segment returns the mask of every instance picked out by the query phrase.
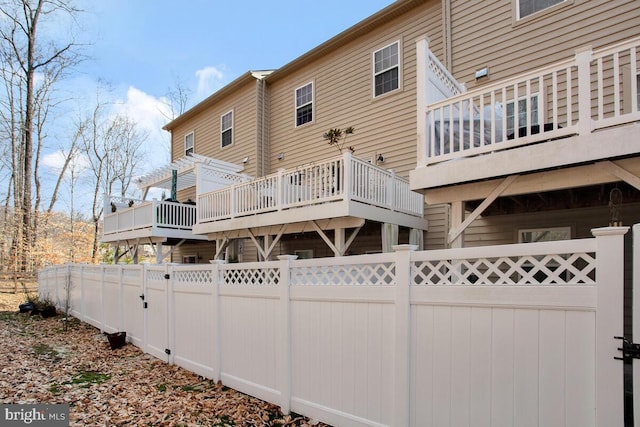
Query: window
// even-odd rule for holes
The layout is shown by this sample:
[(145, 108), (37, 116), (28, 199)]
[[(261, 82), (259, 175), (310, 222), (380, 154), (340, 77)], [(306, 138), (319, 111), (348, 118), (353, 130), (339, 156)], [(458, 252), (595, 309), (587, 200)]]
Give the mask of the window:
[(519, 230), (518, 239), (519, 243), (525, 243), (544, 242), (562, 240), (571, 240), (571, 227), (553, 227), (551, 228), (529, 229), (523, 229)]
[[(518, 136), (522, 137), (527, 135), (527, 105), (526, 98), (522, 98), (518, 100)], [(507, 136), (515, 135), (515, 102), (513, 101), (506, 104)], [(539, 125), (538, 114), (538, 94), (530, 96), (530, 105), (529, 124), (530, 128)], [(532, 131), (530, 129), (529, 133), (531, 134), (540, 132)]]
[(221, 147), (223, 148), (228, 146), (233, 143), (233, 111), (231, 111), (221, 116)]
[(313, 121), (313, 83), (310, 83), (295, 90), (296, 121), (296, 127)]
[(395, 90), (399, 88), (399, 42), (396, 42), (375, 52), (373, 56), (374, 66), (374, 96), (376, 97)]
[(183, 264), (195, 264), (196, 262), (196, 256), (194, 255), (186, 255), (184, 256), (183, 257)]
[(313, 259), (313, 249), (305, 249), (303, 250), (296, 250), (295, 249), (294, 254), (299, 257), (296, 259)]
[(184, 136), (184, 142), (185, 156), (187, 156), (193, 153), (194, 153), (194, 132), (192, 132)]
[(567, 0), (517, 0), (517, 14), (518, 20), (528, 16), (557, 4), (562, 3)]

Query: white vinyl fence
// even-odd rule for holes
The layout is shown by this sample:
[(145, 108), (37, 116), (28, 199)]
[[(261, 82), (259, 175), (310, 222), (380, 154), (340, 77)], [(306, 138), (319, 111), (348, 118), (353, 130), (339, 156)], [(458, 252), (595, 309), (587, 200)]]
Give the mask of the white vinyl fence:
[(418, 252), (408, 245), (398, 246), (395, 253), (305, 260), (283, 255), (276, 261), (237, 264), (96, 266), (72, 265), (48, 268), (39, 274), (40, 292), (62, 303), (69, 294), (73, 315), (105, 331), (126, 331), (130, 341), (149, 354), (281, 407), (334, 425), (347, 426), (552, 426), (623, 426), (623, 366), (615, 337), (623, 333), (623, 239), (627, 227), (594, 229), (594, 238), (566, 241)]

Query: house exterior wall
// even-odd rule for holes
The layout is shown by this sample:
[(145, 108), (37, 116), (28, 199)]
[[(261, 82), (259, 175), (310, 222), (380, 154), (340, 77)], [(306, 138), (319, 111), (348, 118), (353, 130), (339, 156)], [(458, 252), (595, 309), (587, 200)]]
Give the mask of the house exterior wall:
[[(345, 146), (354, 146), (357, 158), (373, 159), (376, 154), (382, 154), (386, 160), (380, 166), (393, 170), (405, 178), (416, 163), (416, 57), (415, 40), (421, 37), (429, 36), (436, 51), (442, 50), (442, 21), (440, 11), (441, 1), (427, 2), (358, 38), (283, 76), (276, 72), (267, 78), (270, 87), (271, 117), (271, 164), (274, 171), (281, 167), (287, 168), (338, 155), (336, 147), (329, 146), (322, 136), (328, 129), (353, 126), (356, 132), (347, 138)], [(401, 61), (400, 89), (375, 98), (373, 98), (372, 53), (396, 41), (400, 41)], [(314, 83), (314, 121), (298, 127), (295, 126), (295, 107), (294, 90), (310, 82)], [(283, 161), (276, 160), (278, 153), (284, 153)]]
[[(346, 41), (336, 47), (329, 42), (319, 55), (303, 56), (261, 80), (254, 79), (217, 100), (201, 112), (173, 128), (173, 160), (183, 155), (184, 135), (195, 130), (195, 149), (197, 153), (236, 163), (249, 156), (246, 173), (259, 176), (334, 156), (339, 152), (328, 144), (321, 135), (331, 128), (353, 126), (356, 132), (349, 136), (345, 145), (354, 147), (356, 157), (374, 160), (378, 153), (386, 159), (381, 165), (404, 177), (416, 166), (416, 40), (428, 37), (430, 49), (447, 65), (454, 76), (469, 87), (494, 82), (574, 55), (575, 50), (587, 45), (597, 48), (637, 35), (640, 24), (640, 2), (630, 0), (610, 1), (569, 0), (521, 20), (515, 20), (515, 0), (502, 0), (494, 2), (442, 1), (402, 1), (404, 9), (382, 24), (371, 25), (367, 32), (358, 37), (335, 36)], [(401, 58), (400, 89), (377, 98), (373, 97), (372, 57), (374, 51), (396, 41), (400, 43)], [(501, 225), (485, 219), (475, 221), (465, 233), (465, 246), (514, 242), (514, 232), (503, 229), (519, 221), (518, 216), (508, 220)], [(424, 211), (431, 227), (425, 236), (425, 249), (447, 248), (447, 234), (450, 224), (450, 208), (445, 205), (430, 205)], [(295, 89), (313, 82), (313, 121), (299, 127), (295, 125)], [(234, 145), (220, 149), (220, 115), (234, 110)], [(370, 237), (358, 236), (356, 253), (375, 249)], [(298, 245), (286, 239), (277, 245), (274, 253), (288, 253)], [(313, 243), (305, 243), (318, 254), (331, 251), (317, 236)], [(243, 245), (250, 261), (258, 254), (249, 239)], [(474, 77), (475, 70), (489, 67), (489, 77), (476, 81)], [(529, 215), (525, 221), (545, 221), (550, 216), (546, 213)], [(193, 197), (188, 189), (180, 197)]]
[[(172, 129), (172, 161), (184, 157), (184, 137), (191, 132), (195, 134), (194, 153), (237, 164), (242, 164), (242, 159), (249, 157), (244, 173), (255, 176), (257, 171), (256, 152), (258, 132), (257, 99), (256, 83), (255, 79), (251, 79), (246, 83), (212, 105)], [(226, 147), (221, 147), (221, 116), (229, 112), (233, 110), (233, 143)]]
[[(608, 1), (604, 0), (569, 0), (520, 20), (515, 19), (516, 0), (478, 1), (452, 0), (451, 5), (451, 49), (452, 63), (449, 71), (460, 81), (466, 83), (468, 88), (502, 79), (572, 57), (577, 49), (590, 45), (595, 49), (638, 36), (640, 25), (640, 3), (633, 0)], [(476, 70), (489, 66), (489, 76), (478, 81), (474, 78)]]

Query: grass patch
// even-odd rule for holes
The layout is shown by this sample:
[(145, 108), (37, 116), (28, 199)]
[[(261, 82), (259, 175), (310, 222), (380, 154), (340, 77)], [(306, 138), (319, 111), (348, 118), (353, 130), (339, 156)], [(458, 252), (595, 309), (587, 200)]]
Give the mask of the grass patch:
[(161, 392), (165, 392), (167, 389), (167, 385), (163, 383), (159, 384), (156, 386), (157, 390)]
[(61, 393), (62, 391), (59, 386), (60, 385), (53, 383), (55, 384), (51, 384), (49, 388), (49, 392), (53, 394), (53, 395), (57, 395)]
[(81, 371), (70, 381), (63, 384), (75, 384), (82, 388), (89, 388), (93, 384), (101, 384), (109, 380), (111, 377), (110, 375), (101, 373), (96, 371)]
[(59, 353), (53, 348), (47, 344), (41, 343), (36, 343), (32, 348), (35, 354), (40, 356), (51, 357), (57, 357)]

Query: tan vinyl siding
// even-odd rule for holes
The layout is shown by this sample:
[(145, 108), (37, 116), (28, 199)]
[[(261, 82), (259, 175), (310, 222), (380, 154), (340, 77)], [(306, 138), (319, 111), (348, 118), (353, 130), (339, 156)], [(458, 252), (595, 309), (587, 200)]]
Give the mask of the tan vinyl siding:
[[(355, 146), (355, 156), (369, 160), (380, 152), (385, 158), (384, 168), (392, 168), (399, 174), (406, 177), (416, 163), (416, 63), (416, 39), (426, 36), (432, 37), (432, 46), (435, 51), (441, 51), (442, 20), (440, 14), (441, 2), (429, 2), (357, 39), (287, 75), (272, 83), (270, 89), (271, 132), (271, 161), (274, 170), (281, 167), (290, 168), (313, 161), (329, 158), (340, 154), (337, 149), (328, 145), (321, 135), (331, 128), (355, 127), (355, 133), (349, 136), (345, 146)], [(401, 50), (400, 89), (374, 99), (372, 77), (372, 52), (399, 40)], [(294, 112), (294, 89), (310, 81), (314, 82), (314, 122), (296, 128)], [(276, 159), (277, 153), (284, 153), (285, 158), (282, 162)]]
[[(201, 112), (186, 122), (178, 125), (172, 131), (173, 144), (172, 159), (176, 160), (184, 155), (184, 136), (193, 131), (195, 135), (195, 153), (241, 165), (242, 159), (248, 156), (250, 161), (245, 165), (245, 173), (255, 175), (257, 170), (257, 138), (258, 134), (256, 88), (255, 81), (251, 81), (211, 107)], [(233, 144), (221, 149), (221, 116), (229, 112), (233, 110)]]
[[(522, 214), (500, 215), (476, 219), (465, 232), (465, 247), (483, 246), (516, 243), (518, 229), (524, 229), (562, 227), (568, 226), (572, 228), (572, 238), (592, 238), (591, 229), (609, 225), (610, 213), (608, 206), (597, 207)], [(621, 214), (625, 223), (630, 224), (640, 222), (640, 204), (628, 204), (621, 207)]]
[[(480, 1), (453, 0), (451, 9), (453, 73), (459, 81), (466, 82), (469, 88), (507, 77), (572, 57), (576, 49), (589, 45), (595, 49), (640, 35), (640, 2), (631, 0), (604, 1), (600, 0), (577, 0), (521, 21), (514, 21), (512, 11), (516, 0)], [(489, 78), (476, 82), (474, 78), (475, 70), (489, 66)]]
[[(196, 256), (196, 263), (201, 264), (205, 264), (209, 263), (209, 260), (214, 259), (215, 253), (215, 242), (202, 241), (204, 242), (190, 243), (186, 243), (175, 249), (171, 257), (171, 262), (178, 263), (183, 263), (183, 256)], [(166, 246), (163, 250), (167, 250)]]
[(428, 221), (429, 228), (424, 237), (424, 249), (429, 250), (447, 248), (447, 234), (449, 226), (449, 209), (448, 205), (433, 205), (425, 207), (425, 217)]

